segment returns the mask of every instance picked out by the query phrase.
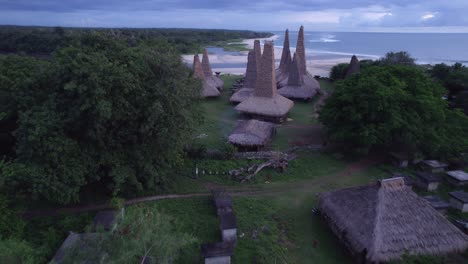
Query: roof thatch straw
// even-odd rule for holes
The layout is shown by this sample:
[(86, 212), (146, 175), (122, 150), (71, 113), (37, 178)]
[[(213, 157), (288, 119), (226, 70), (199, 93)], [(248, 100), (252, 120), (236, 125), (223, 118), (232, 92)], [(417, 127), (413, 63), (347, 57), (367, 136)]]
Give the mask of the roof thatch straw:
[(322, 193), (319, 197), (319, 204), (321, 212), (335, 234), (354, 255), (370, 262), (377, 263), (386, 262), (400, 258), (405, 253), (413, 255), (437, 255), (465, 251), (468, 247), (468, 237), (455, 227), (441, 214), (431, 207), (429, 203), (415, 194), (409, 187), (406, 186), (402, 177), (384, 180), (370, 185), (339, 190), (338, 191)]
[(242, 102), (252, 95), (256, 84), (257, 74), (257, 73), (256, 53), (254, 49), (253, 51), (249, 51), (248, 56), (248, 60), (246, 74), (244, 84), (244, 88), (241, 89), (235, 93), (231, 96), (230, 101), (232, 103), (238, 103)]
[(352, 74), (355, 74), (360, 72), (360, 64), (358, 59), (354, 54), (351, 59), (349, 67), (345, 76), (345, 79), (349, 78)]
[(283, 46), (282, 54), (279, 67), (276, 71), (277, 76), (277, 81), (279, 82), (284, 79), (288, 77), (290, 65), (292, 63), (291, 58), (290, 46), (289, 41), (289, 31), (290, 30), (286, 29), (285, 36), (285, 38)]
[(295, 53), (292, 62), (290, 66), (288, 81), (287, 85), (278, 90), (278, 93), (288, 98), (292, 99), (296, 99), (307, 100), (311, 98), (317, 94), (320, 87), (318, 82), (313, 78), (309, 75), (301, 75), (299, 71), (299, 63), (297, 53)]
[(260, 42), (259, 40), (255, 40), (254, 43), (254, 50), (256, 58), (257, 71), (258, 73), (258, 68), (260, 67), (260, 63), (262, 55), (262, 51), (261, 47)]
[(282, 96), (277, 93), (275, 73), (275, 69), (274, 50), (273, 43), (267, 42), (264, 46), (264, 51), (261, 60), (260, 66), (257, 77), (257, 83), (253, 95), (241, 103), (236, 108), (236, 110), (248, 114), (262, 116), (279, 118), (285, 116), (293, 106), (294, 103), (290, 100)]
[(221, 90), (223, 88), (224, 84), (224, 82), (219, 78), (213, 75), (212, 69), (210, 63), (208, 53), (206, 49), (203, 49), (202, 65), (204, 76), (205, 74), (205, 80), (212, 85)]
[(203, 80), (205, 79), (203, 70), (199, 57), (199, 55), (197, 54), (194, 55), (193, 68), (193, 77), (198, 79)]
[(275, 125), (271, 123), (267, 122), (260, 121), (252, 119), (247, 121), (239, 121), (236, 127), (233, 131), (229, 137), (228, 142), (233, 145), (250, 147), (257, 146), (265, 146), (271, 139), (274, 133), (275, 129)]
[(304, 40), (305, 42), (304, 33), (304, 28), (305, 27), (301, 26), (299, 31), (296, 49), (295, 53), (296, 52), (297, 53), (299, 65), (299, 72), (303, 75), (307, 74), (306, 59), (305, 51), (305, 47)]
[(206, 78), (205, 76), (202, 69), (203, 68), (201, 63), (200, 62), (198, 54), (197, 54), (195, 55), (194, 56), (193, 69), (194, 73), (193, 76), (198, 79), (202, 80), (202, 84), (203, 86), (201, 95), (203, 96), (201, 97), (216, 97), (220, 96), (220, 92), (219, 91), (216, 87), (216, 85), (213, 80), (214, 79)]

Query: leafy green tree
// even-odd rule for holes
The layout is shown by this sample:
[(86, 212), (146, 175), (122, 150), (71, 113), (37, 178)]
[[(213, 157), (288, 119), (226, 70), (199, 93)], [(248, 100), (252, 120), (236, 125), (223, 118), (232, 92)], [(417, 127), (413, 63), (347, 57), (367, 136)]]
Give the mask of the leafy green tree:
[(380, 66), (363, 69), (360, 75), (356, 75), (345, 81), (338, 83), (334, 93), (327, 100), (320, 114), (320, 120), (326, 126), (330, 140), (342, 146), (344, 150), (356, 152), (366, 152), (375, 147), (391, 150), (393, 149), (411, 151), (418, 150), (432, 156), (437, 156), (448, 158), (468, 149), (468, 119), (460, 111), (450, 110), (443, 99), (444, 89), (428, 77), (419, 68), (404, 66)]
[[(114, 195), (134, 195), (145, 190), (159, 191), (170, 178), (168, 171), (177, 166), (181, 160), (184, 146), (188, 143), (199, 120), (199, 97), (201, 84), (188, 77), (191, 71), (180, 61), (180, 56), (167, 42), (161, 41), (151, 46), (128, 47), (123, 41), (100, 34), (95, 33), (85, 35), (71, 46), (57, 51), (49, 65), (30, 78), (18, 82), (21, 90), (11, 96), (15, 105), (18, 128), (14, 131), (15, 141), (15, 160), (7, 166), (1, 180), (10, 193), (29, 195), (36, 199), (45, 198), (53, 202), (66, 203), (78, 201), (80, 192), (84, 186), (99, 183), (102, 187), (102, 192)], [(0, 90), (9, 90), (7, 86), (1, 85)]]
[(26, 242), (26, 241), (13, 238), (5, 239), (0, 239), (0, 263), (11, 263), (34, 264), (39, 263), (45, 261), (39, 257), (37, 252), (30, 243)]
[(347, 72), (349, 67), (349, 63), (341, 63), (332, 67), (332, 68), (330, 71), (330, 79), (334, 81), (341, 80), (345, 78)]
[(384, 57), (379, 60), (379, 64), (380, 63), (384, 65), (404, 65), (408, 66), (415, 65), (415, 59), (411, 57), (411, 56), (408, 52), (404, 51), (400, 51), (398, 52), (388, 52)]

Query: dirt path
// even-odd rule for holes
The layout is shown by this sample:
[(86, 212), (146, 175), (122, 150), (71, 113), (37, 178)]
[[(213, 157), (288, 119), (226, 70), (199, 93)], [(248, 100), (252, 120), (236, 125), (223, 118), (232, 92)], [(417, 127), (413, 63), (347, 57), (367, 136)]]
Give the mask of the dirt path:
[[(378, 163), (381, 162), (381, 157), (377, 156), (369, 155), (368, 156), (347, 166), (344, 170), (329, 176), (319, 178), (288, 183), (273, 183), (269, 185), (256, 186), (252, 185), (234, 186), (223, 185), (210, 182), (206, 182), (201, 185), (209, 189), (223, 188), (230, 192), (232, 196), (269, 196), (291, 192), (310, 192), (311, 189), (323, 189), (333, 183), (333, 179), (349, 176), (353, 174), (361, 172)], [(22, 215), (23, 218), (28, 219), (35, 217), (39, 217), (56, 216), (66, 214), (75, 214), (94, 211), (104, 210), (112, 208), (107, 202), (87, 205), (50, 209), (41, 209), (25, 211)], [(178, 199), (200, 197), (206, 197), (211, 195), (210, 191), (205, 192), (182, 194), (174, 194), (150, 196), (125, 200), (125, 205), (133, 205), (141, 203), (169, 199)]]

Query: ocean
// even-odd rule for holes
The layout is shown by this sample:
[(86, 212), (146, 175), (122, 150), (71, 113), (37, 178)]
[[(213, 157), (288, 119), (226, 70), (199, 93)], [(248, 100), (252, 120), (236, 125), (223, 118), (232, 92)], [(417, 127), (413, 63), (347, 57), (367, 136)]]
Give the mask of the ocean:
[[(305, 31), (305, 37), (306, 49), (310, 59), (329, 59), (345, 57), (349, 57), (353, 55), (373, 59), (379, 58), (391, 51), (408, 51), (412, 57), (416, 59), (418, 64), (432, 64), (443, 63), (452, 64), (458, 62), (468, 65), (468, 34), (434, 33), (367, 33), (345, 32), (309, 32)], [(282, 47), (284, 40), (284, 31), (273, 32), (280, 37), (275, 42), (275, 46)], [(292, 48), (296, 46), (298, 32), (290, 32), (290, 44)]]

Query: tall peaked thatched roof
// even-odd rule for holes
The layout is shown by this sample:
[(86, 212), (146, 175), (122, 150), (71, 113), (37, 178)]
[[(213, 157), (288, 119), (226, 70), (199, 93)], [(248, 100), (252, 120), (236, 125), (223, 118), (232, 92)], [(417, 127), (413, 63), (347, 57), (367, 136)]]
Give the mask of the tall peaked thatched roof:
[(254, 43), (254, 50), (256, 58), (256, 61), (257, 67), (260, 67), (260, 62), (262, 55), (262, 51), (261, 47), (260, 42), (259, 40), (255, 40)]
[(256, 55), (254, 50), (250, 50), (248, 54), (248, 59), (246, 71), (246, 74), (244, 82), (244, 87), (251, 88), (255, 88), (257, 76), (257, 66)]
[(413, 255), (421, 255), (444, 254), (465, 251), (468, 247), (468, 237), (455, 227), (442, 215), (432, 208), (428, 202), (417, 196), (404, 182), (402, 177), (384, 180), (370, 185), (350, 188), (331, 192), (322, 193), (319, 198), (319, 204), (322, 215), (326, 218), (335, 235), (346, 245), (355, 256), (365, 257), (367, 261), (376, 263), (389, 261), (397, 259), (407, 252)]
[(299, 66), (299, 70), (302, 75), (303, 75), (307, 74), (306, 59), (305, 49), (305, 45), (304, 40), (305, 42), (304, 32), (304, 28), (305, 27), (301, 26), (299, 31), (296, 49), (297, 57), (298, 55)]
[(209, 58), (208, 53), (206, 49), (203, 49), (202, 65), (203, 71), (206, 77), (210, 76), (214, 75), (213, 74), (209, 60)]
[(275, 63), (273, 43), (267, 42), (264, 46), (264, 50), (261, 59), (257, 80), (260, 80), (256, 84), (254, 95), (260, 97), (269, 97), (271, 98), (275, 96), (277, 91), (276, 86)]
[(291, 54), (289, 40), (289, 31), (290, 30), (286, 29), (285, 34), (285, 38), (283, 46), (282, 54), (280, 62), (279, 68), (282, 74), (287, 74), (289, 70), (289, 66), (291, 62)]
[(252, 119), (247, 121), (239, 121), (236, 127), (233, 131), (229, 137), (228, 142), (235, 145), (242, 146), (263, 146), (267, 144), (273, 135), (275, 129), (275, 125), (271, 123)]
[(351, 59), (349, 67), (345, 76), (345, 79), (349, 78), (352, 74), (359, 73), (360, 71), (360, 63), (358, 59), (354, 54)]
[(289, 72), (288, 85), (293, 86), (300, 86), (304, 84), (303, 76), (299, 71), (299, 66), (300, 68), (299, 62), (297, 58), (297, 53), (294, 53), (293, 60), (289, 68), (290, 70)]
[(293, 102), (277, 94), (275, 71), (274, 49), (272, 41), (264, 44), (264, 49), (259, 69), (257, 73), (257, 83), (253, 95), (241, 103), (236, 108), (236, 110), (249, 114), (262, 116), (275, 117), (282, 117), (286, 115), (293, 106)]
[(198, 53), (194, 55), (193, 68), (193, 77), (203, 80), (205, 79), (205, 78), (202, 66), (200, 61)]

